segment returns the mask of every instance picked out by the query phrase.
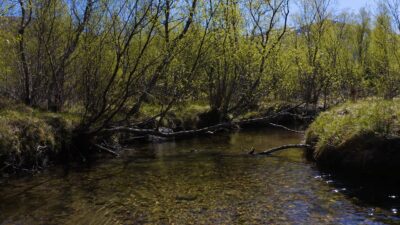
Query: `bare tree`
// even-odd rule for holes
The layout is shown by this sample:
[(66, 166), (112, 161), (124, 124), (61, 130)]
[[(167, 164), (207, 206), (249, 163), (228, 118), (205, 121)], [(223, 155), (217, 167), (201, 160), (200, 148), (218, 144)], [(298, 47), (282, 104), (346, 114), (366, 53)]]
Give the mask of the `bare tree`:
[[(18, 52), (24, 90), (24, 102), (29, 105), (44, 103), (43, 98), (47, 99), (48, 108), (53, 111), (61, 111), (65, 98), (64, 94), (66, 79), (66, 69), (73, 59), (73, 55), (79, 44), (80, 38), (88, 23), (97, 0), (88, 0), (83, 2), (71, 1), (66, 2), (57, 0), (53, 1), (45, 0), (41, 1), (25, 0), (18, 0), (20, 22), (18, 29)], [(38, 43), (27, 48), (27, 41), (26, 34), (29, 30), (29, 42)]]
[[(127, 123), (139, 112), (142, 105), (152, 93), (160, 79), (166, 76), (170, 64), (182, 48), (181, 44), (189, 30), (194, 19), (197, 4), (197, 0), (191, 1), (187, 6), (186, 14), (173, 14), (182, 16), (172, 21), (169, 11), (176, 7), (186, 6), (183, 2), (159, 0), (137, 1), (126, 1), (117, 3), (111, 2), (105, 5), (110, 25), (104, 32), (109, 34), (109, 38), (115, 47), (112, 69), (105, 73), (103, 79), (103, 85), (100, 85), (98, 90), (92, 93), (85, 103), (84, 123), (81, 128), (87, 133), (93, 135), (114, 123)], [(149, 46), (158, 37), (156, 33), (163, 29), (164, 50), (153, 52)], [(116, 114), (125, 119), (115, 121)], [(160, 23), (162, 17), (164, 21)]]
[(395, 26), (397, 30), (397, 32), (400, 32), (400, 1), (398, 0), (385, 0), (384, 3), (387, 8), (389, 11), (393, 20)]
[(18, 1), (21, 13), (20, 21), (18, 31), (18, 51), (20, 59), (21, 71), (23, 75), (24, 95), (24, 103), (30, 106), (32, 102), (32, 98), (31, 94), (32, 90), (32, 84), (31, 80), (32, 76), (30, 72), (26, 54), (25, 44), (25, 33), (27, 26), (31, 23), (33, 10), (32, 7), (32, 0), (23, 1), (25, 0), (20, 0)]
[[(143, 77), (143, 72), (146, 72), (147, 66), (140, 68), (144, 56), (150, 42), (153, 38), (153, 31), (160, 14), (161, 2), (157, 2), (152, 0), (141, 2), (137, 0), (133, 1), (128, 0), (115, 4), (111, 1), (104, 4), (110, 24), (105, 31), (103, 35), (109, 35), (111, 42), (114, 46), (113, 56), (115, 61), (109, 70), (104, 71), (104, 78), (100, 77), (94, 77), (94, 79), (104, 79), (104, 84), (99, 86), (99, 90), (90, 91), (90, 83), (86, 84), (87, 93), (88, 95), (85, 101), (84, 124), (82, 124), (82, 129), (88, 129), (97, 126), (94, 130), (94, 133), (107, 125), (120, 110), (124, 107), (126, 102), (134, 96), (134, 82)], [(131, 53), (131, 47), (132, 43), (136, 38), (141, 37), (143, 32), (145, 35), (145, 40), (137, 52)]]
[(51, 75), (48, 97), (48, 108), (53, 111), (60, 111), (64, 105), (65, 97), (64, 97), (66, 77), (66, 71), (67, 67), (71, 62), (73, 54), (77, 48), (79, 44), (80, 39), (84, 30), (89, 22), (90, 18), (92, 14), (93, 8), (97, 1), (98, 0), (86, 0), (83, 9), (80, 8), (78, 2), (75, 0), (70, 3), (70, 16), (71, 14), (70, 23), (70, 32), (67, 37), (66, 44), (60, 52), (60, 54), (57, 54), (47, 47), (46, 51), (49, 53), (51, 69), (52, 77)]

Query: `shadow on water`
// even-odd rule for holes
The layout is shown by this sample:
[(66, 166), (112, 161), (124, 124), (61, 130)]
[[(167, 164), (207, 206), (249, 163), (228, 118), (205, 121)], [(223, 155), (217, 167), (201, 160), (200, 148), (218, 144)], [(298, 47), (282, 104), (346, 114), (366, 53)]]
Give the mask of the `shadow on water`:
[[(333, 176), (329, 174), (324, 174), (319, 177), (332, 185), (335, 188), (333, 192), (340, 192), (344, 194), (349, 198), (353, 199), (355, 204), (367, 206), (376, 207), (390, 211), (393, 215), (400, 214), (400, 184), (397, 182), (385, 180), (374, 179), (372, 180), (361, 179), (354, 177), (347, 177), (343, 175), (337, 175)], [(375, 209), (373, 207), (368, 214), (375, 214)]]
[(394, 186), (386, 185), (386, 189), (372, 189), (354, 180), (348, 181), (321, 173), (312, 164), (305, 161), (300, 150), (294, 149), (278, 153), (271, 157), (246, 155), (251, 146), (259, 151), (279, 145), (299, 142), (302, 136), (278, 130), (258, 130), (173, 142), (132, 146), (131, 150), (126, 151), (117, 159), (99, 159), (85, 167), (71, 168), (67, 174), (59, 167), (33, 177), (7, 181), (0, 186), (0, 224), (186, 224), (190, 223), (205, 224), (399, 224), (400, 220), (396, 211), (399, 207), (398, 200), (399, 195)]

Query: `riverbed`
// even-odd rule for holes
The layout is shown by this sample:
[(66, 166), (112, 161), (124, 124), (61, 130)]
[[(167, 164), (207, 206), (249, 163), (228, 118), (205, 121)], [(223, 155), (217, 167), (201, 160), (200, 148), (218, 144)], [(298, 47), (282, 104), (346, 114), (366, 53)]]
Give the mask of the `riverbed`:
[(84, 166), (66, 168), (62, 167), (54, 167), (35, 176), (15, 179), (2, 179), (0, 186), (0, 224), (190, 224), (400, 224), (400, 190), (394, 187), (381, 188), (378, 184), (365, 185), (364, 183), (343, 181), (321, 172), (311, 163), (305, 160), (300, 149), (292, 149), (269, 156), (254, 156), (246, 154), (253, 147), (258, 151), (284, 144), (293, 144), (301, 142), (301, 135), (280, 130), (265, 129), (254, 131), (246, 131), (174, 142), (147, 144), (133, 146), (126, 150), (117, 158), (100, 158)]

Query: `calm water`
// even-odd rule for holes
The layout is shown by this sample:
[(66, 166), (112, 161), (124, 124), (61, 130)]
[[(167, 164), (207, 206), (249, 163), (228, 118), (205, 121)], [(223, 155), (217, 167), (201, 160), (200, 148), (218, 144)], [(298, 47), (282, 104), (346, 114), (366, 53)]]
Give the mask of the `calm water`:
[(84, 168), (72, 169), (67, 173), (59, 167), (33, 177), (3, 182), (0, 186), (0, 224), (170, 224), (400, 224), (400, 219), (396, 210), (400, 209), (398, 192), (394, 190), (365, 191), (364, 186), (343, 184), (326, 174), (322, 174), (303, 159), (301, 151), (295, 149), (279, 153), (272, 157), (251, 156), (244, 154), (253, 146), (258, 150), (289, 143), (297, 143), (302, 139), (298, 135), (276, 130), (262, 130), (245, 132), (217, 137), (195, 139), (173, 143), (153, 144), (135, 147), (116, 159), (97, 160), (96, 163)]

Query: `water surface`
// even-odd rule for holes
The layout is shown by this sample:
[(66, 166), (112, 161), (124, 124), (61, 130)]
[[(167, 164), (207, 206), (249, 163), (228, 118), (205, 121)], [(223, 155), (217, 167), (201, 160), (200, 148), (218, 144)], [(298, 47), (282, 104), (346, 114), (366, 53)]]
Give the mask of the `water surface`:
[[(298, 143), (302, 137), (298, 135), (278, 130), (258, 130), (214, 137), (193, 139), (184, 141), (137, 146), (115, 159), (102, 159), (84, 168), (78, 168), (67, 171), (57, 167), (33, 177), (3, 182), (0, 186), (0, 224), (187, 224), (400, 224), (400, 219), (396, 211), (400, 208), (397, 189), (365, 192), (364, 186), (343, 184), (327, 175), (320, 173), (312, 164), (305, 161), (300, 150), (296, 149), (285, 151), (270, 157), (252, 156), (245, 154), (251, 147), (260, 150), (283, 144)], [(359, 190), (364, 190), (363, 197), (357, 195)]]

